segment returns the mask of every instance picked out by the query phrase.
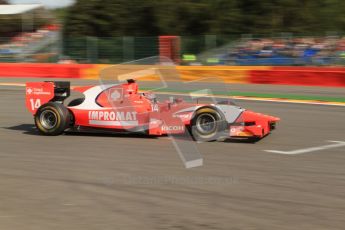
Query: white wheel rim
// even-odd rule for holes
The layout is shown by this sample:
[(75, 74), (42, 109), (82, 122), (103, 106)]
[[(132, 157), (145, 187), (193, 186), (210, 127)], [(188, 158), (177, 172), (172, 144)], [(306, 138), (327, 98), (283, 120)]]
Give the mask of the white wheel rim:
[(214, 115), (209, 113), (205, 113), (200, 115), (199, 115), (196, 121), (196, 126), (197, 130), (199, 133), (207, 135), (213, 133), (216, 129), (217, 128), (216, 119)]
[(50, 110), (45, 110), (40, 114), (40, 118), (39, 119), (42, 126), (46, 129), (51, 129), (55, 127), (57, 123), (57, 118), (56, 113)]

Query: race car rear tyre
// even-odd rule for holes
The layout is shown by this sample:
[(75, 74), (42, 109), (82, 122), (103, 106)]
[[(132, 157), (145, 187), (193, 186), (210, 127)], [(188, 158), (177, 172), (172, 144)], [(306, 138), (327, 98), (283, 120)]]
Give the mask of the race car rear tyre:
[(215, 141), (225, 136), (226, 131), (227, 127), (227, 123), (224, 117), (220, 112), (215, 109), (211, 107), (205, 107), (196, 111), (194, 116), (191, 122), (191, 131), (193, 138), (197, 141)]
[(68, 127), (71, 121), (71, 116), (69, 111), (63, 104), (54, 102), (49, 102), (49, 103), (42, 105), (38, 110), (34, 117), (36, 126), (41, 134), (46, 135), (53, 136), (62, 134)]

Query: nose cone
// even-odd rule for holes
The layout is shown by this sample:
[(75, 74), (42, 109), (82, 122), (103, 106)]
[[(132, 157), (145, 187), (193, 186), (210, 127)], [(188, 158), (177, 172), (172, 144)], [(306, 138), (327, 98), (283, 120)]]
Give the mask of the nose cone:
[(280, 118), (272, 116), (269, 116), (271, 120), (271, 121), (276, 122), (280, 121)]
[(280, 118), (272, 116), (254, 112), (249, 110), (245, 110), (241, 115), (237, 122), (244, 124), (241, 128), (242, 134), (241, 132), (240, 135), (237, 133), (232, 135), (235, 136), (243, 136), (242, 133), (245, 133), (249, 135), (261, 138), (269, 134), (275, 127), (276, 122), (280, 120)]
[(245, 110), (242, 114), (241, 118), (242, 118), (244, 122), (251, 122), (256, 121), (254, 122), (263, 121), (272, 122), (276, 122), (280, 121), (280, 118), (264, 114), (260, 113), (257, 113), (249, 110)]

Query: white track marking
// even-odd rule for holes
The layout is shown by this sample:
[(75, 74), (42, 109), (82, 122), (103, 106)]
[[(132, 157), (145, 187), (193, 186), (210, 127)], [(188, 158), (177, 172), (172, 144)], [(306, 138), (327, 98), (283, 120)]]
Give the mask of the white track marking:
[(12, 86), (25, 87), (25, 84), (23, 83), (0, 83), (0, 86)]
[(322, 145), (324, 146), (312, 147), (303, 149), (288, 151), (270, 150), (263, 150), (266, 152), (281, 154), (292, 155), (294, 155), (306, 153), (323, 150), (328, 149), (341, 147), (345, 146), (345, 142), (343, 141), (329, 141), (327, 142), (332, 142), (336, 144)]

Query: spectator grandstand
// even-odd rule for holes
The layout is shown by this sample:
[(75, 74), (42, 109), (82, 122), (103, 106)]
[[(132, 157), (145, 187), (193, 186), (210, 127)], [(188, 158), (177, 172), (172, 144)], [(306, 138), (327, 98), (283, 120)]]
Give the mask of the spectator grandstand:
[(0, 62), (16, 62), (20, 61), (22, 62), (41, 61), (46, 62), (50, 58), (58, 54), (58, 47), (60, 36), (60, 27), (49, 12), (41, 5), (37, 4), (22, 4), (18, 5), (0, 5), (0, 12), (1, 20), (7, 24), (12, 25), (12, 29), (7, 29), (12, 33), (8, 33), (7, 36), (2, 35), (0, 45)]
[(251, 39), (242, 40), (223, 53), (217, 55), (218, 63), (216, 64), (231, 65), (324, 65), (345, 64), (345, 37), (326, 36), (328, 37), (315, 37), (293, 38), (290, 39), (286, 38), (273, 38)]

